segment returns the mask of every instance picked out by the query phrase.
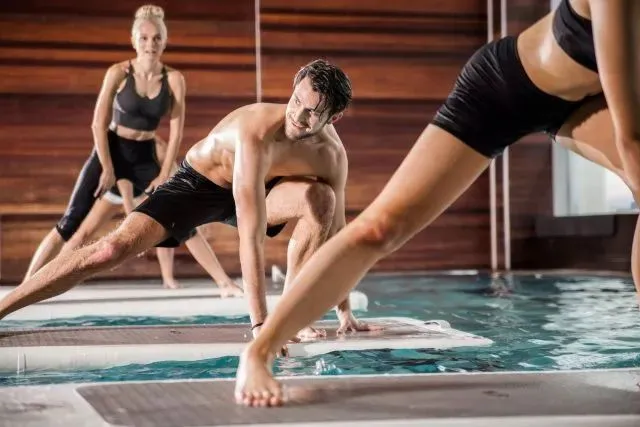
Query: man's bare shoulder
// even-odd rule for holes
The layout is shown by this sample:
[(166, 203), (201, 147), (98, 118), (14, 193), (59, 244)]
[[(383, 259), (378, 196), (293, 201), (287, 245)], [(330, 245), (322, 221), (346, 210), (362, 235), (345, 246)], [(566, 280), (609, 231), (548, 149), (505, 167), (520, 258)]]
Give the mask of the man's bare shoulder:
[(273, 135), (282, 125), (284, 120), (286, 104), (260, 103), (254, 103), (243, 106), (237, 109), (237, 121), (239, 133), (245, 137), (263, 141), (272, 139)]
[(327, 142), (327, 146), (331, 151), (334, 155), (337, 161), (341, 162), (346, 161), (347, 153), (343, 143), (338, 133), (333, 125), (327, 125), (325, 131)]

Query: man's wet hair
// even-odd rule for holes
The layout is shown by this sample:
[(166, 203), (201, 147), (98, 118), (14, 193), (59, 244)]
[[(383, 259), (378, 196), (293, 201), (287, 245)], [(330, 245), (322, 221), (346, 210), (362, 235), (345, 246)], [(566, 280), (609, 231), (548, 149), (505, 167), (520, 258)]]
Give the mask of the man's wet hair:
[(323, 59), (317, 59), (303, 66), (295, 75), (293, 86), (297, 86), (304, 78), (309, 77), (313, 90), (321, 95), (324, 105), (322, 109), (322, 113), (328, 109), (330, 116), (336, 113), (344, 111), (350, 104), (352, 97), (351, 83), (347, 75), (338, 67)]

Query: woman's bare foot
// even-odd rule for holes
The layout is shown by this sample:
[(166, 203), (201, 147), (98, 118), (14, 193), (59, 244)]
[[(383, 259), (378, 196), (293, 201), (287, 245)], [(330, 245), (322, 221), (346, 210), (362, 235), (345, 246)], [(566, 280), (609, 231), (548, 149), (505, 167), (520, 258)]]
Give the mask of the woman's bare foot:
[(243, 289), (239, 285), (232, 281), (228, 283), (220, 286), (220, 298), (235, 297), (242, 297), (244, 294)]
[(181, 286), (179, 282), (173, 278), (172, 279), (163, 281), (163, 288), (170, 289), (176, 289), (181, 288)]
[(256, 407), (280, 406), (286, 402), (286, 397), (282, 385), (275, 380), (272, 373), (271, 368), (273, 361), (273, 355), (262, 354), (254, 349), (254, 344), (252, 343), (242, 352), (236, 377), (236, 383), (234, 395), (236, 403), (242, 405)]

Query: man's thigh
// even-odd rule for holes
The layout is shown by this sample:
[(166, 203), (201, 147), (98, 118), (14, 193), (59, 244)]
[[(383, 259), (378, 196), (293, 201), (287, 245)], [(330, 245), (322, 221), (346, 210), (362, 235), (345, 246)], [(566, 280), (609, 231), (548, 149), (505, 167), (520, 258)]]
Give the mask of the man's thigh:
[(267, 224), (271, 226), (285, 223), (293, 219), (300, 219), (309, 208), (309, 202), (307, 197), (310, 187), (317, 183), (314, 179), (297, 177), (295, 178), (284, 178), (270, 190), (266, 198)]

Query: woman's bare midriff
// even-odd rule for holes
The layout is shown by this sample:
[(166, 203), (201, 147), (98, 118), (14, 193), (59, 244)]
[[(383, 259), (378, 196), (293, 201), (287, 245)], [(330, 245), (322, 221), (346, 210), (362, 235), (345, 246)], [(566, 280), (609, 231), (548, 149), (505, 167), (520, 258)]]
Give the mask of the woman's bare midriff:
[(586, 96), (597, 94), (603, 92), (597, 74), (574, 61), (561, 48), (556, 41), (551, 29), (553, 16), (549, 14), (519, 35), (517, 46), (518, 54), (525, 71), (533, 83), (542, 91), (569, 101), (581, 100)]
[(126, 139), (136, 141), (146, 141), (155, 138), (156, 131), (145, 131), (133, 129), (111, 123), (109, 129), (116, 133), (119, 136)]

